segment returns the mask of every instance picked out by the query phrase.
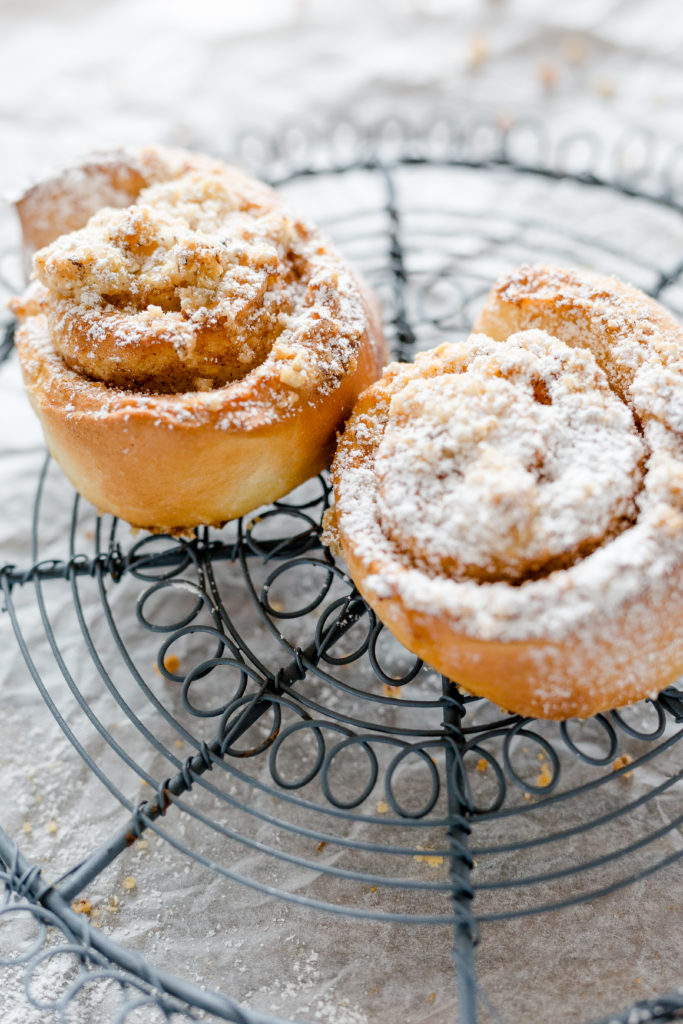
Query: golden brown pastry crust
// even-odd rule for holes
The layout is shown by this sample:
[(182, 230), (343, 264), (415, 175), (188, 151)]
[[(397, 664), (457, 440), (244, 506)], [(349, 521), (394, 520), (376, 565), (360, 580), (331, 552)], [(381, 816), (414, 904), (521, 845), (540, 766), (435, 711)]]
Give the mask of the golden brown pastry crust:
[[(107, 226), (64, 237), (35, 257), (46, 286), (34, 286), (13, 308), (27, 319), (16, 336), (28, 396), (42, 423), (49, 449), (77, 489), (98, 508), (149, 530), (179, 532), (201, 524), (219, 524), (280, 497), (328, 464), (336, 434), (360, 392), (379, 375), (386, 350), (374, 300), (361, 282), (314, 228), (296, 221), (271, 189), (209, 159), (150, 149), (132, 165), (128, 181), (137, 184), (140, 167), (153, 166), (146, 180), (160, 184), (144, 192), (133, 207), (97, 215)], [(239, 200), (227, 220), (241, 235), (224, 261), (237, 280), (243, 271), (259, 284), (273, 313), (267, 322), (276, 325), (251, 362), (241, 357), (262, 312), (248, 310), (241, 323), (229, 304), (233, 294), (240, 298), (239, 280), (220, 290), (224, 278), (216, 275), (212, 320), (204, 314), (200, 285), (210, 286), (188, 263), (183, 233), (172, 218), (190, 188), (193, 203), (204, 179)], [(126, 248), (112, 248), (111, 237), (131, 214), (138, 222), (140, 204), (150, 208), (156, 231), (170, 209), (171, 236), (152, 261), (139, 261), (132, 276), (132, 294), (112, 297), (100, 285)], [(191, 307), (186, 317), (176, 308), (169, 314), (141, 289), (163, 285), (163, 273), (150, 277), (147, 269), (170, 252), (179, 276), (176, 291)], [(161, 335), (174, 364), (148, 358), (149, 334), (138, 339), (135, 330), (149, 316), (164, 325)], [(280, 300), (290, 286), (289, 278), (270, 270), (276, 248), (295, 282), (292, 302)], [(262, 259), (270, 221), (280, 225), (292, 247), (291, 255), (279, 236)], [(197, 230), (204, 253), (214, 244), (212, 235)], [(58, 211), (42, 219), (54, 229), (61, 226)], [(228, 362), (243, 364), (221, 368), (221, 343)], [(212, 202), (201, 197), (204, 222)], [(68, 276), (69, 263), (76, 263), (77, 274)], [(250, 235), (252, 219), (257, 226), (255, 242)], [(111, 164), (97, 164), (100, 177)], [(115, 161), (117, 183), (123, 162)]]
[[(601, 545), (562, 568), (508, 581), (501, 575), (474, 577), (472, 567), (456, 568), (448, 578), (420, 555), (409, 557), (384, 531), (376, 469), (387, 427), (412, 395), (415, 376), (428, 380), (451, 371), (467, 346), (446, 346), (418, 357), (415, 367), (393, 365), (361, 396), (338, 447), (332, 471), (336, 504), (327, 521), (327, 539), (344, 556), (352, 578), (372, 607), (405, 646), (471, 692), (524, 715), (561, 719), (592, 714), (656, 694), (683, 671), (683, 514), (683, 372), (683, 337), (680, 326), (656, 302), (613, 278), (552, 268), (524, 268), (497, 283), (475, 327), (496, 339), (502, 355), (509, 335), (526, 330), (523, 340), (547, 330), (577, 349), (590, 349), (605, 372), (612, 391), (633, 421), (633, 442), (646, 447), (643, 481), (633, 469), (633, 512), (617, 528), (609, 528)], [(421, 439), (434, 445), (434, 431)], [(499, 360), (509, 362), (510, 349)]]

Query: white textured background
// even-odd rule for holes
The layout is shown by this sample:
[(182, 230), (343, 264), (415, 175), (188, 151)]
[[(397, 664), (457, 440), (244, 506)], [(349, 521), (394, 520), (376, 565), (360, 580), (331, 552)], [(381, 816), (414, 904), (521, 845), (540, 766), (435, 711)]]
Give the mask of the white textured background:
[[(268, 131), (288, 122), (324, 123), (341, 114), (369, 124), (390, 113), (418, 123), (437, 110), (467, 115), (478, 111), (509, 123), (533, 114), (558, 131), (588, 128), (605, 140), (645, 130), (645, 161), (657, 167), (683, 139), (683, 8), (678, 0), (484, 0), (454, 3), (424, 0), (318, 2), (171, 0), (109, 0), (105, 2), (0, 0), (0, 189), (15, 192), (27, 178), (94, 147), (154, 140), (230, 152), (231, 139), (244, 130)], [(268, 1010), (349, 1024), (443, 1024), (454, 1019), (454, 996), (448, 958), (449, 930), (402, 934), (393, 949), (382, 929), (368, 928), (359, 948), (372, 944), (372, 957), (348, 969), (353, 939), (345, 924), (313, 926), (282, 907), (258, 909), (251, 895), (233, 897), (261, 916), (267, 943), (240, 933), (240, 915), (221, 911), (221, 892), (213, 898), (210, 879), (185, 876), (185, 866), (160, 849), (155, 856), (177, 890), (187, 930), (186, 947), (174, 945), (165, 926), (166, 884), (152, 888), (151, 851), (137, 850), (124, 868), (109, 871), (94, 895), (104, 904), (118, 894), (123, 909), (104, 923), (156, 960), (179, 969), (186, 959), (188, 976), (223, 988)], [(508, 989), (519, 991), (522, 974), (530, 996), (512, 1003), (512, 1020), (574, 1021), (614, 1009), (679, 981), (682, 935), (680, 871), (670, 871), (649, 887), (607, 902), (598, 918), (572, 911), (561, 920), (567, 943), (558, 960), (556, 928), (549, 921), (503, 926), (482, 953), (482, 974), (492, 1001), (505, 1011)], [(70, 750), (33, 689), (3, 616), (0, 674), (0, 821), (50, 873), (63, 869), (101, 838), (112, 809)], [(0, 562), (27, 561), (27, 513), (42, 455), (39, 430), (27, 413), (14, 364), (0, 372)], [(53, 1017), (28, 1009), (21, 993), (19, 972), (4, 972), (0, 1024), (53, 1024)], [(42, 671), (52, 672), (39, 626), (27, 618)], [(132, 869), (140, 880), (139, 893), (123, 892), (120, 878)], [(203, 946), (193, 925), (208, 915), (212, 934)], [(74, 1024), (98, 1024), (96, 1005)], [(660, 953), (652, 955), (654, 933), (660, 934)], [(54, 523), (61, 523), (57, 496)], [(663, 821), (672, 809), (659, 807)]]

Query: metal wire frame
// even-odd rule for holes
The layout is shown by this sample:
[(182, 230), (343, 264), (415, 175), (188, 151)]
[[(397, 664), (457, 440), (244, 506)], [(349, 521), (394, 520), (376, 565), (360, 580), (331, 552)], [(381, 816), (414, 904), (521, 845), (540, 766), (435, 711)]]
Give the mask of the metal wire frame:
[[(519, 819), (564, 801), (584, 802), (596, 789), (673, 748), (683, 734), (670, 723), (683, 723), (683, 694), (672, 687), (652, 703), (653, 727), (643, 731), (618, 712), (592, 720), (606, 742), (602, 752), (590, 752), (573, 738), (571, 726), (547, 727), (515, 716), (478, 714), (484, 702), (470, 700), (445, 678), (426, 700), (402, 689), (426, 671), (416, 659), (398, 676), (384, 671), (379, 654), (383, 628), (320, 543), (320, 520), (329, 496), (325, 479), (315, 495), (278, 503), (258, 517), (240, 522), (230, 538), (204, 530), (191, 542), (144, 538), (125, 548), (117, 523), (98, 519), (93, 553), (78, 547), (79, 500), (74, 499), (66, 558), (42, 560), (39, 521), (49, 465), (46, 461), (37, 490), (30, 566), (3, 566), (0, 573), (7, 609), (22, 653), (48, 707), (85, 762), (129, 812), (129, 818), (113, 836), (51, 887), (41, 884), (6, 837), (0, 836), (7, 886), (66, 919), (67, 904), (147, 828), (196, 861), (229, 878), (304, 906), (356, 917), (407, 923), (451, 923), (455, 930), (461, 1020), (476, 1021), (479, 992), (475, 979), (474, 950), (480, 922), (538, 913), (588, 901), (644, 877), (681, 856), (679, 851), (602, 885), (565, 897), (498, 912), (472, 914), (472, 898), (503, 889), (526, 890), (602, 868), (637, 854), (681, 823), (682, 816), (621, 849), (541, 875), (473, 881), (473, 858), (525, 851), (607, 827), (680, 781), (681, 772), (644, 795), (556, 832), (505, 842), (472, 844), (469, 837), (480, 824)], [(180, 843), (159, 821), (171, 806), (244, 846), (349, 882), (447, 897), (451, 908), (442, 914), (396, 913), (320, 901), (262, 884)], [(322, 172), (340, 175), (361, 167), (382, 179), (387, 231), (379, 237), (386, 263), (364, 269), (388, 280), (392, 299), (388, 326), (398, 358), (409, 358), (423, 322), (438, 331), (465, 325), (468, 307), (490, 284), (485, 275), (470, 267), (463, 281), (446, 265), (431, 277), (454, 287), (454, 305), (447, 315), (429, 315), (429, 278), (419, 284), (416, 319), (409, 311), (411, 235), (393, 183), (395, 171), (372, 155), (325, 167), (312, 163), (279, 173), (279, 183)], [(396, 837), (440, 830), (446, 841), (429, 854), (446, 858), (448, 878), (440, 882), (340, 868), (268, 846), (202, 812), (185, 798), (196, 785), (212, 796), (218, 804), (316, 842), (406, 860), (425, 852), (414, 840), (400, 846)], [(110, 695), (155, 752), (165, 757), (172, 775), (160, 781), (129, 754), (96, 715), (69, 670), (51, 622), (44, 586), (57, 579), (68, 585), (89, 658)], [(155, 790), (155, 798), (137, 806), (118, 788), (69, 727), (31, 658), (13, 597), (14, 589), (32, 585), (48, 642), (74, 701), (108, 747)], [(156, 655), (160, 673), (180, 686), (184, 711), (199, 722), (214, 723), (209, 740), (191, 730), (158, 699), (124, 645), (106, 587), (125, 578), (144, 584), (135, 608), (139, 629), (163, 638)], [(93, 580), (113, 642), (133, 681), (169, 730), (197, 751), (184, 761), (145, 726), (108, 671), (90, 633), (80, 587)], [(221, 592), (220, 566), (239, 565), (248, 606), (286, 655), (271, 664), (249, 646)], [(632, 184), (552, 168), (514, 164), (505, 149), (485, 157), (454, 153), (440, 162), (455, 168), (497, 168), (640, 195)], [(147, 972), (111, 943), (104, 955), (157, 988), (230, 1021), (255, 1021), (262, 1018), (231, 1002), (210, 1005), (182, 981)], [(276, 607), (271, 593), (289, 573), (302, 571), (323, 581), (305, 605), (291, 610)], [(334, 762), (350, 749), (367, 763), (368, 779), (358, 794), (334, 792)], [(219, 666), (239, 674), (229, 701), (211, 708), (195, 703), (197, 690)], [(162, 592), (177, 589), (193, 595), (196, 604), (174, 623), (156, 624), (147, 609)], [(184, 676), (165, 667), (170, 648), (186, 637), (206, 637), (206, 654)], [(534, 743), (547, 759), (551, 777), (536, 785), (515, 767), (515, 743)], [(303, 775), (293, 779), (284, 775), (278, 762), (289, 738), (299, 743), (306, 734), (316, 753)], [(207, 776), (236, 779), (253, 790), (276, 794), (283, 809), (277, 816), (227, 792)], [(397, 796), (401, 772), (410, 758), (428, 774), (422, 804), (409, 806)], [(483, 759), (497, 787), (485, 806), (476, 804), (471, 758)], [(589, 780), (562, 789), (559, 784), (568, 761), (579, 761), (599, 770)], [(360, 664), (381, 686), (400, 688), (400, 695), (350, 684), (344, 671)], [(611, 765), (625, 737), (644, 744), (637, 760), (613, 773)], [(304, 647), (287, 639), (285, 624), (314, 616), (317, 623)], [(359, 822), (388, 837), (382, 842), (352, 839), (343, 832), (343, 822)], [(658, 295), (680, 277), (683, 264), (659, 269), (648, 290)], [(367, 813), (368, 802), (382, 782), (392, 816)], [(237, 765), (260, 761), (268, 753), (272, 787)], [(345, 700), (341, 707), (305, 689), (311, 676)], [(424, 726), (403, 725), (390, 713), (412, 707), (430, 722)], [(239, 739), (268, 715), (271, 723), (257, 743), (238, 748)], [(434, 160), (417, 148), (403, 153), (402, 166), (421, 166)], [(287, 809), (314, 813), (315, 827), (287, 820)], [(596, 242), (576, 231), (563, 241), (567, 250)], [(680, 208), (669, 193), (651, 200), (679, 214)], [(366, 220), (367, 210), (344, 215), (345, 227)], [(495, 233), (477, 229), (483, 242), (494, 249), (500, 242)], [(353, 650), (335, 654), (335, 646), (354, 634)], [(536, 798), (526, 803), (509, 802), (518, 790)], [(443, 218), (468, 219), (467, 211), (442, 211)], [(543, 223), (511, 215), (518, 227)], [(321, 787), (315, 800), (306, 792), (314, 782)], [(661, 1004), (677, 1008), (675, 993)], [(259, 538), (265, 520), (269, 536)]]
[[(5, 833), (0, 830), (0, 856), (6, 867), (0, 871), (0, 878), (4, 884), (4, 897), (0, 905), (0, 922), (23, 916), (32, 918), (36, 925), (35, 937), (29, 948), (9, 958), (0, 958), (0, 968), (25, 964), (27, 968), (23, 984), (27, 1001), (34, 1008), (53, 1012), (61, 1024), (69, 1024), (69, 1011), (86, 985), (99, 984), (103, 995), (108, 985), (118, 989), (121, 1000), (111, 1024), (124, 1024), (134, 1011), (154, 1007), (162, 1012), (165, 1020), (176, 1022), (198, 1020), (194, 1010), (199, 1008), (239, 1024), (286, 1024), (269, 1015), (250, 1012), (245, 1016), (237, 1002), (219, 994), (206, 992), (148, 964), (139, 954), (123, 949), (90, 924), (85, 916), (75, 912), (56, 889), (42, 880), (39, 868), (29, 865)], [(48, 959), (69, 954), (78, 961), (77, 973), (65, 990), (49, 1001), (37, 998), (32, 989), (35, 976)]]

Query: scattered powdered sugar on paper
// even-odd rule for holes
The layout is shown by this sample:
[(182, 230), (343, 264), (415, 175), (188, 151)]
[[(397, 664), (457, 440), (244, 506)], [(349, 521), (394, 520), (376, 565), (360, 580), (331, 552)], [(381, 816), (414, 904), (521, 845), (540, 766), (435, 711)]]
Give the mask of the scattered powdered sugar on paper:
[(321, 991), (322, 975), (318, 965), (319, 957), (318, 952), (312, 951), (302, 959), (296, 959), (289, 964), (289, 979), (282, 981), (277, 977), (273, 977), (270, 994), (274, 997), (269, 1007), (271, 1012), (278, 1013), (283, 1012), (283, 1004), (296, 1000), (299, 1015), (323, 1021), (327, 1024), (367, 1024), (368, 1018), (366, 1014), (361, 1008), (347, 1000), (336, 996), (330, 991)]
[[(72, 955), (61, 954), (47, 957), (34, 972), (30, 989), (32, 997), (44, 1004), (42, 1008), (35, 1007), (26, 1001), (22, 990), (15, 988), (13, 974), (18, 981), (25, 976), (25, 966), (10, 968), (3, 989), (2, 1024), (58, 1024), (63, 1018), (58, 1013), (45, 1008), (58, 1002), (68, 988), (76, 980), (75, 959)], [(69, 1006), (67, 1019), (74, 1024), (114, 1019), (114, 1015), (121, 1004), (119, 986), (112, 978), (93, 981), (82, 987)], [(51, 943), (56, 946), (58, 937), (55, 933), (45, 947), (45, 953), (49, 950)], [(59, 933), (62, 943), (67, 939)]]

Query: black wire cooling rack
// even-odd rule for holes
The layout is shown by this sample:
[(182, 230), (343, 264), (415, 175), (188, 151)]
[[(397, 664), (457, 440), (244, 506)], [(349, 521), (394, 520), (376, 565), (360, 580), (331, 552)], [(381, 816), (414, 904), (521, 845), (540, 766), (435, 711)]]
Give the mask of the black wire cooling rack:
[[(0, 913), (33, 932), (0, 966), (24, 965), (27, 1002), (66, 1023), (87, 985), (105, 981), (121, 995), (114, 1021), (191, 1020), (208, 1016), (241, 1024), (265, 1024), (277, 1019), (159, 967), (114, 939), (71, 906), (143, 834), (154, 835), (230, 890), (233, 883), (320, 914), (356, 918), (358, 928), (394, 923), (452, 928), (460, 1024), (508, 1018), (478, 984), (475, 951), (482, 927), (589, 903), (599, 912), (601, 898), (680, 860), (683, 851), (674, 839), (683, 815), (657, 816), (651, 808), (682, 784), (683, 691), (671, 686), (657, 698), (583, 722), (545, 723), (505, 714), (483, 700), (470, 698), (399, 647), (319, 540), (330, 489), (324, 474), (288, 498), (218, 531), (201, 529), (193, 540), (131, 535), (126, 525), (84, 508), (76, 495), (55, 506), (49, 493), (69, 487), (48, 459), (36, 484), (29, 560), (0, 567), (6, 617), (37, 688), (75, 751), (120, 805), (119, 823), (59, 878), (48, 883), (9, 835), (0, 829), (0, 867), (6, 895)], [(651, 188), (645, 164), (633, 164), (626, 144), (605, 155), (585, 136), (550, 143), (532, 125), (455, 127), (443, 119), (415, 132), (392, 120), (365, 133), (347, 124), (321, 136), (293, 128), (274, 140), (248, 135), (236, 147), (241, 160), (313, 213), (374, 286), (383, 301), (387, 331), (396, 358), (464, 333), (496, 274), (526, 259), (586, 264), (627, 277), (681, 313), (683, 208), (674, 195), (675, 155)], [(604, 1018), (614, 1023), (676, 1020), (683, 1011), (683, 989)], [(35, 980), (51, 957), (69, 954), (75, 965), (70, 983), (57, 998), (37, 995)], [(22, 618), (27, 596), (43, 625), (40, 651), (26, 638)], [(623, 779), (667, 762), (660, 779), (634, 795)], [(68, 606), (81, 638), (76, 652), (62, 640), (64, 606)], [(144, 780), (150, 795), (141, 803), (129, 780)], [(549, 870), (538, 870), (538, 849), (546, 851)], [(0, 355), (12, 353), (10, 325)], [(656, 225), (658, 238), (643, 232), (643, 223)]]

